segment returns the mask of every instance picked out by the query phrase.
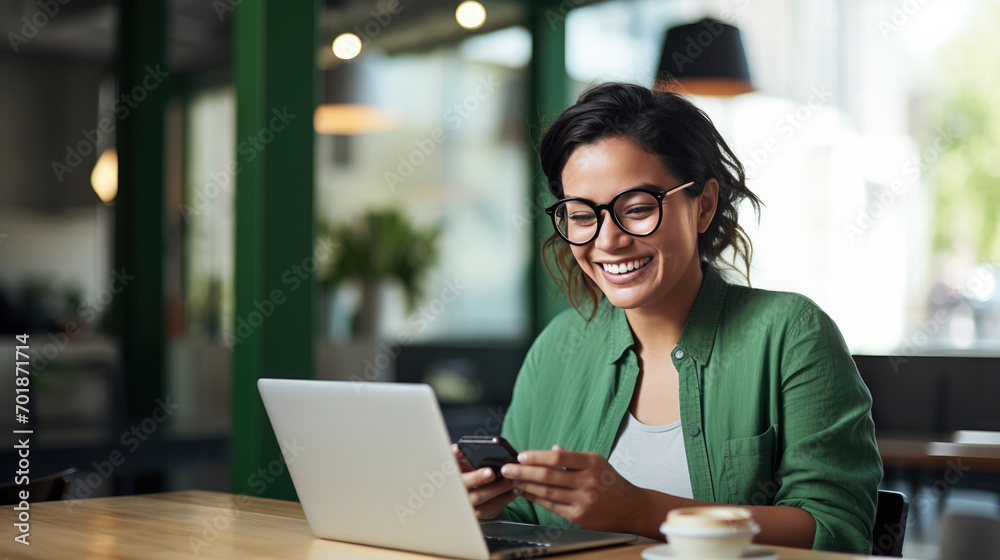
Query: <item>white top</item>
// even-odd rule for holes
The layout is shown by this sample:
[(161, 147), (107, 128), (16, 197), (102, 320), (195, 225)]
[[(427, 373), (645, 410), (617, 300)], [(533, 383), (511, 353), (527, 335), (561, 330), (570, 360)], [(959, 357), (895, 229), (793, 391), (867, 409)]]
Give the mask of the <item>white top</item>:
[(686, 457), (681, 421), (662, 426), (649, 426), (638, 421), (629, 410), (623, 421), (611, 450), (609, 462), (615, 470), (627, 480), (640, 488), (651, 489), (680, 497), (693, 498), (693, 494)]

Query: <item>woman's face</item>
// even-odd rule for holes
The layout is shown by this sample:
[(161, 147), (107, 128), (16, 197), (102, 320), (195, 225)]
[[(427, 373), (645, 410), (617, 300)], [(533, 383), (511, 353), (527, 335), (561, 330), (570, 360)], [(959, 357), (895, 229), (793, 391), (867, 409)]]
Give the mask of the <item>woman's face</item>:
[[(602, 211), (602, 222), (598, 238), (584, 245), (571, 247), (578, 264), (615, 307), (626, 309), (656, 306), (667, 302), (671, 292), (682, 278), (700, 278), (696, 236), (708, 227), (714, 214), (718, 189), (716, 181), (712, 179), (706, 185), (702, 195), (693, 199), (682, 191), (667, 196), (662, 203), (662, 222), (653, 234), (643, 237), (634, 237), (622, 231), (613, 221), (607, 211)], [(627, 139), (614, 138), (579, 147), (570, 155), (561, 177), (565, 197), (581, 197), (599, 204), (607, 204), (619, 191), (644, 185), (665, 192), (692, 179), (673, 175), (657, 157), (640, 149)], [(610, 270), (612, 264), (620, 267), (617, 273)], [(634, 270), (622, 272), (631, 262)]]

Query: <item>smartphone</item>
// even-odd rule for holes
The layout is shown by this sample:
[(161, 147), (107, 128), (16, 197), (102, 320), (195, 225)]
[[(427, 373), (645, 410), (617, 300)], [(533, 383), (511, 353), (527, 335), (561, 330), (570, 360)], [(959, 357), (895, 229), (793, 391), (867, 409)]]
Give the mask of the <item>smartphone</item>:
[(462, 436), (457, 443), (460, 450), (474, 469), (478, 469), (487, 467), (492, 469), (497, 477), (501, 477), (500, 468), (507, 463), (517, 463), (517, 452), (503, 437), (495, 436)]

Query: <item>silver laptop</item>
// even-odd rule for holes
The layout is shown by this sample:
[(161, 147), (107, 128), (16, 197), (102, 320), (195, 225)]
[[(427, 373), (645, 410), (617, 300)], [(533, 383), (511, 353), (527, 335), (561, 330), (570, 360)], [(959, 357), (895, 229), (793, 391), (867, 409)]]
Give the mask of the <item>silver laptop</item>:
[(270, 421), (281, 447), (311, 531), (319, 538), (474, 560), (528, 557), (636, 541), (636, 535), (548, 527), (502, 521), (478, 521), (463, 484), (433, 389), (423, 384), (408, 384), (262, 379), (257, 382)]

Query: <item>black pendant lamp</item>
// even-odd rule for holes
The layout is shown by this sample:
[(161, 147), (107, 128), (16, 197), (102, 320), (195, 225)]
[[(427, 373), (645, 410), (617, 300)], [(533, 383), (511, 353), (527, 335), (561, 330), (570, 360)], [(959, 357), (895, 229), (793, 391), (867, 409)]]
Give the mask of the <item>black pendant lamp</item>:
[(673, 78), (683, 89), (686, 94), (730, 96), (754, 91), (750, 78), (749, 67), (739, 29), (712, 18), (706, 18), (697, 22), (670, 28), (666, 34), (657, 75), (658, 81)]

